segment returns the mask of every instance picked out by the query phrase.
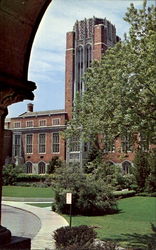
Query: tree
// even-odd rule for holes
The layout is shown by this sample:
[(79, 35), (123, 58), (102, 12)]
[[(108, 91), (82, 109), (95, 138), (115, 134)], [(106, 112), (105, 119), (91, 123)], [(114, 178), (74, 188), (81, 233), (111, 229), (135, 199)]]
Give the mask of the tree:
[(132, 3), (128, 9), (124, 19), (130, 24), (129, 34), (125, 36), (125, 40), (119, 42), (112, 48), (108, 49), (100, 62), (95, 61), (87, 71), (84, 76), (85, 88), (86, 90), (81, 97), (78, 94), (75, 104), (73, 119), (70, 123), (69, 131), (75, 131), (80, 127), (79, 132), (84, 140), (88, 140), (92, 137), (102, 133), (114, 138), (120, 134), (131, 133), (135, 133), (137, 132), (146, 135), (150, 138), (154, 136), (156, 125), (155, 127), (156, 115), (156, 86), (155, 82), (156, 76), (156, 58), (155, 60), (156, 50), (155, 42), (156, 40), (156, 8), (152, 4), (149, 8), (145, 0), (142, 9), (136, 9)]
[(69, 207), (66, 203), (66, 193), (71, 192), (72, 194), (72, 214), (93, 215), (99, 215), (112, 213), (117, 212), (117, 205), (111, 188), (107, 186), (105, 182), (101, 179), (96, 180), (94, 175), (87, 175), (83, 173), (82, 169), (78, 166), (74, 165), (70, 165), (56, 170), (55, 175), (55, 194), (56, 210), (62, 213), (69, 213)]
[(61, 167), (62, 166), (62, 162), (59, 158), (58, 156), (54, 156), (54, 158), (53, 156), (50, 162), (49, 161), (47, 173), (50, 174), (54, 173), (56, 167)]
[(145, 189), (145, 185), (150, 173), (150, 169), (148, 161), (148, 156), (150, 155), (146, 152), (142, 152), (141, 150), (138, 150), (135, 155), (134, 164), (134, 175), (136, 179), (136, 182), (140, 191), (144, 191)]

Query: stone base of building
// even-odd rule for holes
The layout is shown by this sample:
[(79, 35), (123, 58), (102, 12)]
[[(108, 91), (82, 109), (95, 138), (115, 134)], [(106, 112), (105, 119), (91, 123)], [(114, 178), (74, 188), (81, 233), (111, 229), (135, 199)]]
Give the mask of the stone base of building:
[(12, 240), (8, 243), (0, 246), (0, 250), (22, 250), (20, 249), (25, 250), (31, 250), (31, 239), (29, 238), (22, 237), (12, 236), (11, 239)]

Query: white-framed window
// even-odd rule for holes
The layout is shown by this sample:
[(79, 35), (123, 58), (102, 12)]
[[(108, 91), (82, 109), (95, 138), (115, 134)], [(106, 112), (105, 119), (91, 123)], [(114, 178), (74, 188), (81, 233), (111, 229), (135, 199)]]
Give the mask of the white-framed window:
[(21, 126), (21, 122), (14, 122), (14, 128), (20, 128)]
[(26, 121), (26, 127), (33, 127), (34, 125), (34, 121), (32, 120), (28, 121)]
[(38, 137), (39, 143), (39, 153), (45, 153), (46, 151), (46, 134), (45, 133), (41, 133), (40, 135), (39, 133), (39, 139)]
[(130, 135), (131, 134), (126, 132), (125, 134), (121, 136), (121, 142), (122, 148), (122, 152), (126, 153), (130, 151), (132, 151), (132, 136)]
[(52, 152), (55, 153), (59, 153), (60, 151), (60, 139), (59, 132), (56, 132), (52, 133)]
[(25, 140), (26, 140), (25, 144), (26, 142), (26, 152), (27, 154), (31, 154), (33, 151), (33, 135), (31, 134), (27, 134)]
[(60, 125), (60, 118), (53, 118), (52, 121), (52, 125), (55, 126)]
[(42, 161), (38, 163), (38, 173), (41, 174), (45, 174), (46, 170), (46, 166), (45, 162)]
[(80, 141), (79, 136), (72, 136), (74, 137), (70, 138), (69, 143), (69, 151), (72, 152), (79, 152), (80, 150)]
[(47, 120), (43, 119), (45, 120), (39, 120), (39, 126), (42, 127), (46, 126), (47, 124)]
[(29, 161), (25, 163), (26, 169), (26, 173), (31, 174), (32, 172), (32, 162), (29, 162)]
[(14, 134), (13, 141), (13, 155), (16, 156), (21, 156), (21, 134)]

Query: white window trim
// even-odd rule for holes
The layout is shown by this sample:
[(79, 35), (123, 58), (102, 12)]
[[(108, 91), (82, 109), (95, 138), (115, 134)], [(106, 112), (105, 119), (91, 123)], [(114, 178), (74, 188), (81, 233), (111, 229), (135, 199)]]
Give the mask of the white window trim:
[[(14, 122), (14, 127), (13, 125), (14, 129), (18, 129), (21, 128), (21, 121), (17, 122)], [(19, 124), (19, 127), (15, 127), (15, 124)]]
[[(46, 154), (46, 150), (47, 140), (47, 133), (39, 133), (38, 136), (38, 154)], [(40, 134), (45, 134), (45, 152), (43, 153), (39, 152), (39, 138)]]
[[(59, 118), (52, 118), (52, 126), (57, 127), (55, 126), (60, 126), (61, 124), (60, 123), (61, 119)], [(59, 124), (55, 124), (57, 125), (53, 124), (54, 119), (55, 120), (59, 120)]]
[[(52, 135), (51, 140), (52, 144), (51, 142), (51, 148), (52, 154), (60, 154), (60, 144), (61, 146), (60, 139), (60, 133), (58, 132), (53, 132)], [(57, 133), (59, 134), (59, 144), (58, 142), (59, 146), (59, 152), (53, 152), (53, 134), (54, 134)]]
[[(39, 120), (39, 127), (46, 127), (47, 125), (47, 119), (43, 119)], [(45, 121), (45, 125), (40, 125), (41, 120), (42, 121)]]
[[(33, 146), (34, 142), (33, 144), (34, 137), (34, 134), (33, 133), (29, 133), (25, 135), (25, 154), (32, 155), (33, 153)], [(27, 142), (26, 144), (27, 140), (27, 135), (32, 135), (32, 153), (27, 153)]]
[[(27, 128), (31, 128), (34, 127), (34, 121), (33, 120), (30, 120), (26, 121), (26, 125)], [(32, 122), (32, 126), (27, 126), (27, 124), (30, 122)]]

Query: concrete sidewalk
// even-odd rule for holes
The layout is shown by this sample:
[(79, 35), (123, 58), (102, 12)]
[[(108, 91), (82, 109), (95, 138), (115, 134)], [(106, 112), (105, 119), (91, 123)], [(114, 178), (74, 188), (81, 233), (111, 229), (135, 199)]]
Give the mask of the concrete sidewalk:
[(61, 216), (54, 212), (49, 210), (50, 209), (41, 208), (33, 206), (26, 204), (23, 202), (7, 201), (3, 201), (2, 204), (10, 206), (24, 210), (28, 211), (36, 215), (40, 219), (41, 223), (41, 228), (35, 237), (32, 239), (31, 244), (31, 249), (34, 250), (43, 250), (47, 249), (54, 250), (55, 248), (54, 240), (53, 240), (52, 236), (54, 231), (59, 228), (63, 226), (67, 226), (68, 224), (66, 220)]

